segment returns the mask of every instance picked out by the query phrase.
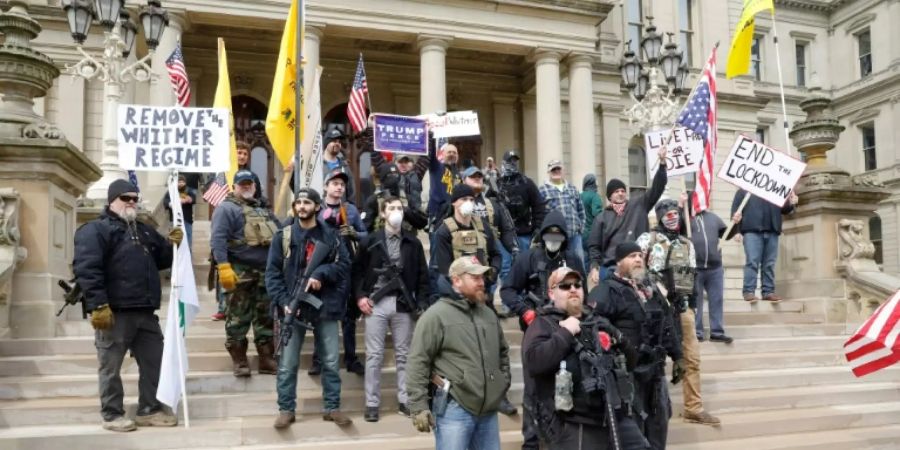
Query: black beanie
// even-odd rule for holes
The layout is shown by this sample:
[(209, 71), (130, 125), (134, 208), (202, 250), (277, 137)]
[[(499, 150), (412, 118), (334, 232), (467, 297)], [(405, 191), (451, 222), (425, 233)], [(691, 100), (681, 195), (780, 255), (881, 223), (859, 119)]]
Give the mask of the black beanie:
[(606, 198), (608, 199), (611, 197), (612, 193), (619, 189), (626, 189), (625, 183), (618, 179), (614, 178), (609, 181), (606, 188)]
[(111, 183), (108, 189), (108, 204), (110, 204), (120, 195), (130, 192), (138, 193), (139, 192), (138, 188), (129, 182), (123, 179), (118, 179)]
[(636, 242), (630, 241), (618, 244), (615, 250), (615, 259), (617, 263), (631, 254), (637, 252), (642, 252), (641, 248)]
[(453, 189), (451, 199), (451, 203), (452, 203), (461, 198), (466, 197), (474, 197), (475, 193), (472, 187), (462, 183), (457, 185)]

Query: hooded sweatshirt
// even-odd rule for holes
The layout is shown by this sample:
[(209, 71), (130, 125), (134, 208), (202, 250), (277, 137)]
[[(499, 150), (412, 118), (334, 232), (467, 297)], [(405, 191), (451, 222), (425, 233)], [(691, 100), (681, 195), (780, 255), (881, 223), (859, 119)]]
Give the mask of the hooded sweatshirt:
[(595, 217), (601, 213), (603, 208), (603, 202), (597, 191), (598, 189), (596, 178), (594, 174), (586, 174), (583, 180), (583, 185), (581, 195), (581, 199), (584, 207), (585, 215), (585, 220), (584, 227), (582, 232), (583, 242), (586, 247)]

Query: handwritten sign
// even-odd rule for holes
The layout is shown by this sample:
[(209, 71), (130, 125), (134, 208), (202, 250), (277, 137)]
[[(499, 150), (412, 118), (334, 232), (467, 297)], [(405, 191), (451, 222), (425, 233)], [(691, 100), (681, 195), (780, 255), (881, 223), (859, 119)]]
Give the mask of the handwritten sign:
[(805, 170), (806, 164), (799, 160), (779, 151), (741, 135), (737, 139), (719, 172), (718, 177), (767, 201), (779, 207), (783, 206)]
[(421, 118), (382, 114), (374, 114), (374, 147), (376, 151), (415, 155), (428, 155), (428, 129), (426, 120)]
[(650, 131), (645, 134), (645, 143), (647, 167), (651, 178), (659, 166), (659, 149), (668, 141), (666, 162), (667, 166), (667, 175), (671, 177), (683, 175), (698, 171), (703, 157), (704, 147), (702, 137), (683, 127), (678, 127), (670, 134), (670, 130)]
[(127, 170), (146, 171), (167, 171), (171, 169), (190, 172), (220, 172), (228, 170), (230, 162), (229, 112), (223, 108), (192, 108), (137, 105), (120, 105), (118, 111), (118, 125), (117, 134), (120, 167)]
[(439, 115), (433, 114), (428, 116), (428, 124), (435, 138), (445, 138), (461, 136), (471, 136), (480, 135), (480, 128), (478, 114), (474, 111), (457, 111), (455, 112), (449, 112), (443, 115)]

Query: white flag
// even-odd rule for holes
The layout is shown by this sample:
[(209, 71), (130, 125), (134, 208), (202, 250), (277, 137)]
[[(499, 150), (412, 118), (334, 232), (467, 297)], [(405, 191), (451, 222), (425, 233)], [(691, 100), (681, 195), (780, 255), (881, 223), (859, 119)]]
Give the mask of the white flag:
[(188, 361), (185, 343), (185, 331), (199, 313), (199, 303), (190, 250), (188, 244), (179, 192), (177, 188), (177, 178), (173, 174), (169, 181), (170, 206), (173, 216), (173, 227), (180, 227), (186, 236), (173, 257), (170, 297), (164, 336), (164, 346), (158, 387), (156, 395), (158, 400), (176, 410), (184, 389), (185, 379), (188, 369)]

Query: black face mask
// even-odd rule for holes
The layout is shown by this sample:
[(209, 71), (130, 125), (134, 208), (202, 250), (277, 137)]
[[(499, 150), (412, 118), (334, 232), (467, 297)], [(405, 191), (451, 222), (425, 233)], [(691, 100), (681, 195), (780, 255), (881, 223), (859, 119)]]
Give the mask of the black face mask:
[(501, 167), (501, 175), (506, 176), (512, 175), (518, 172), (518, 161), (509, 161), (503, 163)]

